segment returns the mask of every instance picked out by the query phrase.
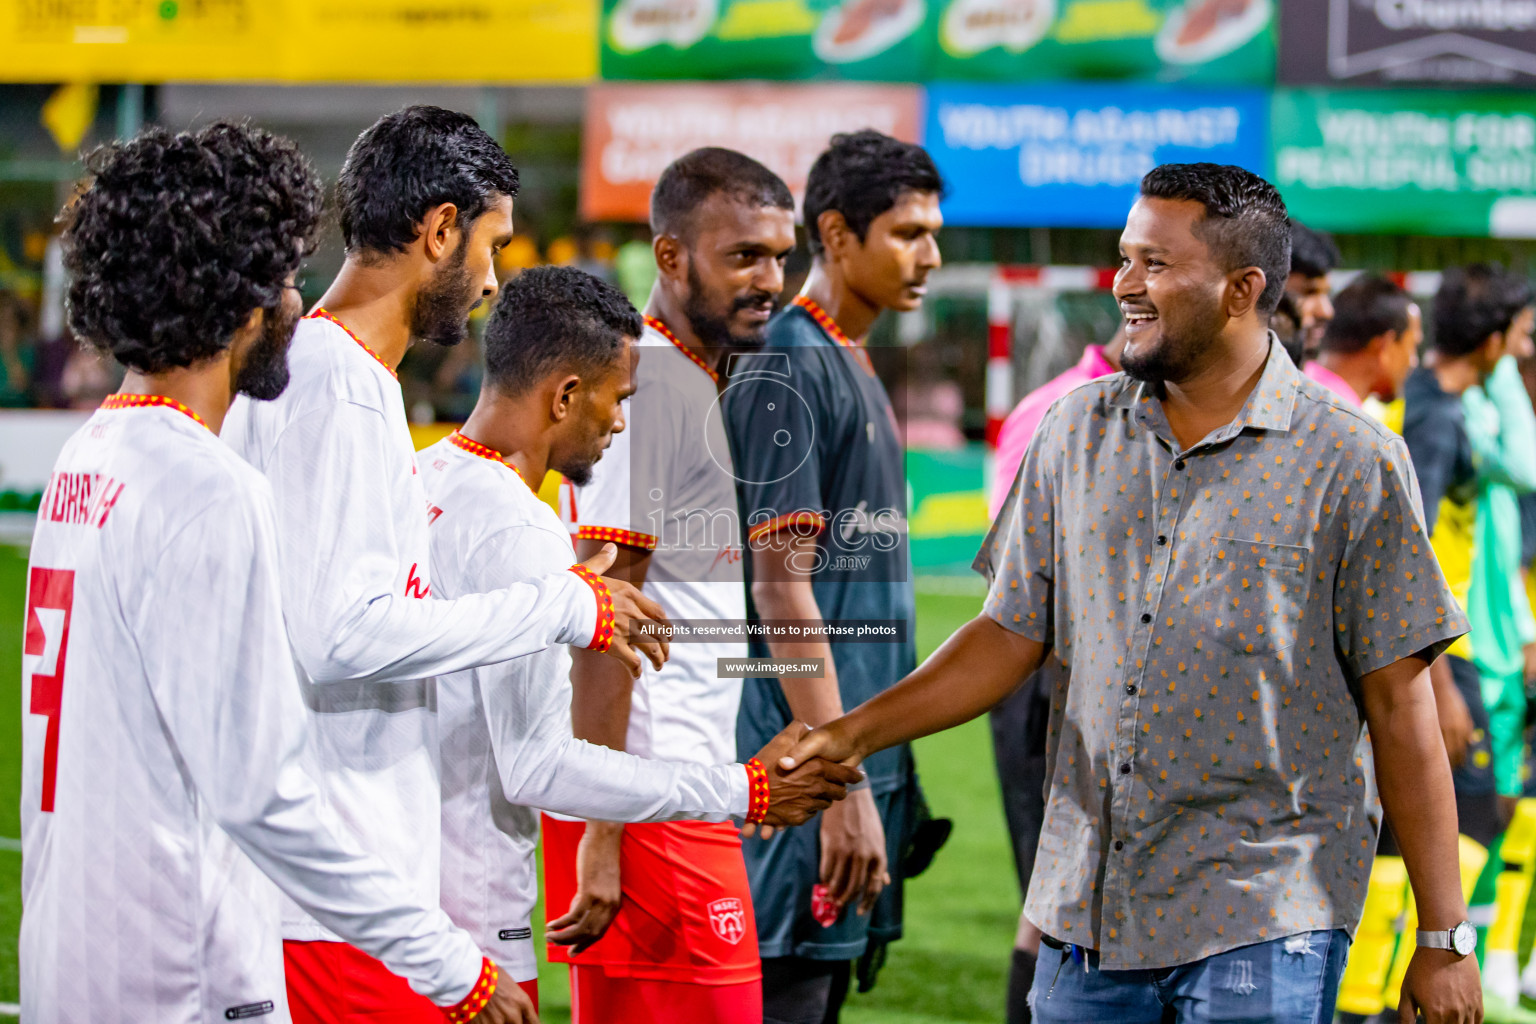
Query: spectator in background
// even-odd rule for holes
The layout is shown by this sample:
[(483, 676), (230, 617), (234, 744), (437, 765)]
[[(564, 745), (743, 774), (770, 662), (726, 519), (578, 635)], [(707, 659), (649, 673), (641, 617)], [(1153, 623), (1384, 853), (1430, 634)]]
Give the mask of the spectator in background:
[(1408, 375), (1418, 364), (1417, 351), (1423, 337), (1421, 311), (1402, 287), (1378, 275), (1362, 275), (1344, 289), (1333, 304), (1335, 313), (1325, 329), (1318, 358), (1305, 366), (1306, 375), (1358, 408), (1370, 396), (1389, 403), (1397, 398)]
[(1289, 293), (1283, 293), (1269, 321), (1270, 329), (1289, 356), (1298, 353), (1301, 342), (1300, 326), (1301, 316), (1296, 304)]
[(1319, 351), (1324, 330), (1334, 315), (1328, 276), (1338, 266), (1340, 257), (1337, 247), (1329, 236), (1312, 230), (1292, 219), (1291, 226), (1292, 255), (1286, 289), (1300, 314), (1299, 346), (1287, 349), (1297, 366), (1304, 367)]
[[(1480, 678), (1478, 656), (1493, 657), (1509, 642), (1519, 649), (1520, 631), (1507, 578), (1500, 595), (1493, 595), (1487, 558), (1505, 545), (1478, 506), (1487, 503), (1490, 482), (1519, 483), (1525, 490), (1536, 484), (1532, 454), (1501, 443), (1498, 416), (1487, 401), (1467, 393), (1484, 386), (1511, 348), (1523, 350), (1531, 328), (1530, 291), (1526, 284), (1494, 266), (1482, 264), (1447, 271), (1435, 301), (1433, 342), (1422, 366), (1411, 374), (1404, 389), (1403, 433), (1419, 482), (1426, 527), (1435, 555), (1456, 599), (1468, 614), (1472, 630), (1449, 648), (1444, 661), (1478, 731), (1456, 775), (1459, 831), (1489, 848), (1489, 857), (1470, 898), (1470, 919), (1478, 926), (1480, 949), (1495, 916), (1496, 882), (1502, 866), (1498, 845), (1519, 789), (1521, 751), (1523, 744), (1523, 688), (1507, 691), (1499, 678)], [(1479, 556), (1479, 524), (1485, 526), (1481, 542), (1489, 550)], [(1489, 598), (1496, 596), (1506, 608), (1490, 609)], [(1518, 533), (1512, 555), (1518, 568)]]
[[(1489, 719), (1495, 781), (1503, 823), (1510, 823), (1524, 784), (1527, 667), (1536, 656), (1536, 624), (1521, 574), (1523, 533), (1519, 505), (1521, 495), (1536, 492), (1536, 419), (1516, 361), (1532, 356), (1532, 294), (1528, 282), (1511, 274), (1501, 274), (1485, 326), (1509, 317), (1503, 330), (1506, 352), (1482, 386), (1471, 387), (1461, 396), (1478, 477), (1473, 561), (1467, 608), (1473, 624), (1473, 654)], [(1515, 950), (1490, 950), (1485, 959), (1485, 989), (1506, 1003), (1519, 1000), (1518, 959)], [(1499, 908), (1497, 913), (1519, 914), (1521, 907)], [(1497, 870), (1503, 867), (1498, 857), (1489, 857)], [(1536, 973), (1528, 979), (1536, 995)], [(1497, 875), (1484, 881), (1490, 887), (1496, 885)]]
[(0, 289), (0, 406), (27, 406), (31, 377), (32, 347), (23, 343), (22, 334), (23, 313), (20, 300), (12, 291)]
[(1088, 345), (1076, 365), (1026, 395), (1004, 421), (999, 433), (995, 461), (995, 472), (989, 500), (989, 516), (995, 517), (1010, 490), (1029, 443), (1046, 411), (1059, 398), (1090, 380), (1120, 371), (1119, 357), (1125, 343), (1123, 323), (1105, 346)]

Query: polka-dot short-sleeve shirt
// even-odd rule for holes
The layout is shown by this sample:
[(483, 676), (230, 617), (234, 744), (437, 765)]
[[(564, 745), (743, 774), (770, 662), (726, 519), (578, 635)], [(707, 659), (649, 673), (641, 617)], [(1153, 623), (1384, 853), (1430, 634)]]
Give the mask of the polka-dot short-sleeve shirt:
[(1265, 371), (1236, 420), (1181, 451), (1151, 387), (1119, 374), (1084, 385), (1056, 402), (1042, 423), (977, 564), (993, 578), (984, 610), (1006, 628), (1048, 644), (1066, 669), (1051, 708), (1049, 799), (1025, 912), (1048, 936), (1099, 950), (1104, 969), (1163, 968), (1303, 931), (1356, 927), (1361, 912), (1380, 821), (1370, 748), (1359, 701), (1362, 676), (1416, 653), (1433, 657), (1468, 628), (1426, 541), (1413, 471), (1401, 439), (1302, 375), (1274, 342)]

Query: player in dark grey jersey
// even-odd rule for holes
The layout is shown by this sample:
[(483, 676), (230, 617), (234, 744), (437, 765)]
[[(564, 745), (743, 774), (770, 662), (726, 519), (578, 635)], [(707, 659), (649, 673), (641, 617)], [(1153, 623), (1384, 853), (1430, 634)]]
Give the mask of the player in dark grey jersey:
[[(775, 733), (793, 719), (821, 725), (888, 687), (916, 665), (902, 435), (864, 340), (883, 310), (911, 311), (921, 304), (928, 274), (939, 265), (941, 177), (922, 148), (870, 131), (835, 136), (810, 171), (803, 213), (815, 265), (803, 291), (769, 327), (765, 350), (738, 359), (723, 400), (749, 549), (748, 576), (755, 615), (768, 620), (821, 620), (834, 626), (889, 631), (890, 639), (754, 643), (754, 654), (796, 659), (822, 658), (827, 669), (820, 679), (748, 679), (738, 720), (738, 749), (762, 747), (754, 738)], [(835, 1018), (848, 984), (850, 963), (901, 935), (900, 857), (915, 816), (915, 780), (909, 748), (901, 745), (865, 761), (870, 787), (851, 796), (816, 828), (799, 829), (744, 844), (763, 958), (765, 1022), (818, 1024)]]

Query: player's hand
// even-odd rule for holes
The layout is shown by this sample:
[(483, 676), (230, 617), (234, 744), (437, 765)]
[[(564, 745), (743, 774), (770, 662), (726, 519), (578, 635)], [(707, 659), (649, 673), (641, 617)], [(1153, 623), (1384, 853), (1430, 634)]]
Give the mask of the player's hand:
[(623, 833), (623, 825), (607, 822), (589, 822), (578, 847), (577, 864), (577, 892), (567, 913), (547, 925), (546, 938), (552, 943), (571, 946), (573, 953), (580, 954), (604, 935), (621, 907), (620, 851)]
[[(632, 677), (639, 677), (642, 667), (642, 654), (658, 671), (669, 657), (670, 644), (666, 636), (644, 637), (632, 634), (634, 622), (642, 620), (653, 620), (665, 623), (667, 618), (662, 608), (629, 582), (609, 577), (603, 577), (613, 602), (614, 634), (606, 653), (625, 664)], [(600, 576), (614, 563), (618, 547), (608, 542), (594, 555), (583, 563), (586, 568)]]
[(789, 751), (779, 758), (778, 766), (785, 771), (793, 771), (812, 757), (819, 757), (852, 767), (861, 763), (867, 753), (859, 747), (848, 726), (849, 716), (846, 715), (823, 726), (804, 733)]
[(1400, 1024), (1414, 1024), (1416, 1012), (1427, 1024), (1481, 1024), (1484, 1018), (1481, 986), (1476, 957), (1459, 957), (1453, 951), (1419, 948), (1414, 953), (1406, 972), (1401, 990), (1398, 1017)]
[(841, 908), (857, 901), (857, 912), (861, 915), (869, 913), (889, 879), (884, 828), (872, 792), (866, 789), (848, 795), (848, 799), (828, 808), (820, 822), (820, 882), (827, 888), (827, 898)]
[(471, 1020), (471, 1024), (540, 1024), (540, 1019), (530, 997), (513, 981), (505, 969), (501, 969), (497, 986), (486, 1006)]
[(1465, 700), (1454, 687), (1444, 687), (1436, 691), (1436, 707), (1439, 725), (1451, 766), (1458, 769), (1465, 761), (1474, 729), (1474, 724)]
[(779, 765), (782, 758), (808, 732), (808, 725), (794, 721), (772, 740), (758, 753), (757, 758), (765, 767), (769, 783), (769, 806), (761, 827), (748, 824), (742, 834), (749, 837), (756, 834), (768, 839), (776, 829), (801, 824), (817, 812), (844, 798), (847, 786), (863, 779), (863, 773), (854, 768), (819, 759), (804, 763), (788, 773)]

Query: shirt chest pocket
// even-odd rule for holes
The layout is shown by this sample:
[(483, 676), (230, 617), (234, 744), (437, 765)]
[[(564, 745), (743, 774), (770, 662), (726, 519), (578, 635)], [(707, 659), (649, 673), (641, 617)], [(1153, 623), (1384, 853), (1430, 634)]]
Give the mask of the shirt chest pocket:
[(1279, 653), (1295, 644), (1300, 635), (1308, 590), (1308, 568), (1311, 551), (1307, 547), (1247, 541), (1231, 537), (1217, 537), (1211, 543), (1203, 586), (1201, 626), (1205, 638), (1241, 656)]

